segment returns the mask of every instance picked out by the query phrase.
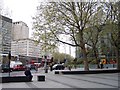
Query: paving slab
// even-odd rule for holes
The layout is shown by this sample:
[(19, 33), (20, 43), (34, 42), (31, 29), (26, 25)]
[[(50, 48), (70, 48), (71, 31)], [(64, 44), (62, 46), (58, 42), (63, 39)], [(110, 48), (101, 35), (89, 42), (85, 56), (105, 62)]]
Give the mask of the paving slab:
[[(110, 88), (118, 88), (120, 89), (119, 85), (118, 84), (120, 81), (120, 73), (116, 73), (102, 74), (93, 74), (77, 75), (64, 75), (60, 74), (58, 75), (54, 74), (54, 71), (50, 72), (49, 70), (48, 73), (44, 73), (44, 72), (45, 71), (41, 70), (37, 72), (32, 71), (33, 77), (33, 82), (25, 82), (9, 83), (4, 83), (0, 84), (1, 87), (2, 85), (2, 88), (107, 88), (105, 89)], [(42, 81), (37, 81), (37, 76), (39, 75), (45, 75), (45, 79), (47, 80), (40, 82)]]

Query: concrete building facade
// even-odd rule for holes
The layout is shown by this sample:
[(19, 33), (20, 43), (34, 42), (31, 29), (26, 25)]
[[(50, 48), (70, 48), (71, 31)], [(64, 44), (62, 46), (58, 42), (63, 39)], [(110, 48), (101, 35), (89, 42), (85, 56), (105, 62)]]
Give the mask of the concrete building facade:
[(29, 38), (29, 28), (26, 23), (22, 22), (23, 21), (19, 21), (17, 22), (13, 22), (13, 26), (12, 35), (13, 36), (12, 39), (15, 40), (22, 39)]
[(18, 55), (26, 56), (33, 57), (41, 57), (41, 52), (40, 54), (41, 49), (40, 48), (40, 44), (36, 44), (34, 40), (28, 38), (24, 39), (20, 39), (12, 41), (11, 51), (13, 52), (11, 52), (13, 56)]
[[(40, 44), (36, 44), (35, 41), (29, 38), (29, 29), (27, 25), (26, 23), (25, 25), (25, 23), (21, 21), (12, 23), (12, 19), (8, 18), (4, 16), (0, 15), (0, 62), (3, 62), (3, 60), (5, 64), (6, 63), (8, 62), (8, 56), (7, 58), (9, 51), (11, 51), (11, 55), (14, 57), (15, 56), (21, 56), (26, 57), (30, 59), (31, 59), (31, 57), (39, 58), (41, 57), (41, 53)], [(5, 59), (3, 55), (7, 55), (5, 57)], [(24, 61), (26, 60), (25, 58)]]
[(25, 23), (21, 21), (17, 22), (13, 22), (12, 38), (11, 47), (11, 52), (12, 56), (19, 56), (19, 60), (23, 61), (25, 64), (25, 60), (32, 60), (34, 57), (34, 60), (36, 60), (41, 57), (41, 45), (36, 43), (35, 40), (29, 38), (29, 29), (26, 23)]

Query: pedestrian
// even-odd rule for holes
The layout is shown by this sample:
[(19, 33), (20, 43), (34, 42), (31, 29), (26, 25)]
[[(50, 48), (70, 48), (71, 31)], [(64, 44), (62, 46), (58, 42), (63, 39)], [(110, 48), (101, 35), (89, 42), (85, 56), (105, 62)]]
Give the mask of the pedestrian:
[(115, 60), (112, 60), (113, 65), (113, 69), (115, 66)]
[(53, 66), (51, 62), (50, 67), (50, 71), (52, 71), (52, 66)]
[(68, 68), (71, 72), (71, 65), (69, 65)]
[(32, 75), (29, 67), (27, 67), (24, 73), (29, 79), (29, 81), (32, 81), (33, 75)]
[(101, 70), (103, 67), (103, 62), (101, 60), (100, 65)]
[(35, 67), (36, 73), (38, 70), (38, 68), (36, 64)]

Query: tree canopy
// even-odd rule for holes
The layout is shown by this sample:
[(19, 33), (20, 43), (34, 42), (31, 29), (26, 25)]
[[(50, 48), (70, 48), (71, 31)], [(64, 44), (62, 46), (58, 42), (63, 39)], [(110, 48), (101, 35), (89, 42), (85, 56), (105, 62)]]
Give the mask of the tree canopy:
[[(54, 46), (54, 48), (57, 47), (57, 46), (59, 42), (70, 45), (75, 47), (79, 47), (83, 55), (82, 57), (84, 60), (84, 66), (85, 70), (89, 70), (87, 52), (85, 45), (90, 45), (96, 52), (93, 53), (97, 53), (98, 48), (96, 46), (98, 45), (98, 41), (100, 38), (101, 37), (105, 35), (104, 33), (107, 32), (105, 28), (107, 25), (111, 25), (110, 22), (114, 20), (114, 24), (112, 22), (112, 25), (117, 24), (116, 24), (118, 19), (114, 19), (113, 17), (118, 17), (115, 15), (118, 15), (116, 9), (114, 11), (111, 6), (117, 5), (114, 3), (112, 3), (112, 4), (108, 2), (102, 3), (104, 2), (95, 2), (89, 1), (91, 2), (54, 2), (44, 3), (40, 4), (37, 8), (38, 13), (37, 14), (33, 19), (34, 19), (33, 26), (34, 31), (35, 29), (34, 35), (35, 37), (38, 41), (43, 43), (43, 45), (45, 48), (46, 50), (47, 44), (49, 48), (50, 47)], [(61, 37), (63, 35), (69, 37), (69, 41), (65, 41), (63, 36), (63, 39), (61, 39)], [(116, 8), (118, 8), (118, 6), (113, 7)], [(114, 34), (113, 34), (113, 35), (117, 36)], [(112, 11), (112, 15), (111, 13)]]

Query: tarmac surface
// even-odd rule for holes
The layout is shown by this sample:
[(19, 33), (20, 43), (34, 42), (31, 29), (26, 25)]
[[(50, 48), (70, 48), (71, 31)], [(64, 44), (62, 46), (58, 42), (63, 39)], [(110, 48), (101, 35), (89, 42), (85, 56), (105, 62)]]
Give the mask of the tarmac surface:
[[(84, 74), (70, 75), (54, 74), (54, 71), (48, 71), (48, 73), (44, 73), (44, 70), (40, 70), (36, 72), (34, 72), (36, 71), (32, 72), (33, 76), (32, 82), (23, 82), (1, 83), (0, 84), (1, 89), (7, 88), (11, 89), (15, 88), (19, 89), (20, 88), (25, 88), (23, 89), (28, 88), (28, 89), (31, 88), (42, 88), (39, 90), (46, 88), (52, 89), (57, 88), (62, 88), (66, 89), (65, 88), (69, 89), (71, 88), (78, 89), (80, 88), (87, 89), (91, 88), (96, 89), (106, 88), (104, 89), (108, 90), (106, 89), (111, 90), (109, 89), (114, 90), (114, 89), (116, 90), (120, 90), (120, 73), (115, 73), (103, 74), (105, 73), (99, 74)], [(38, 81), (37, 78), (38, 75), (45, 75), (45, 81)]]

